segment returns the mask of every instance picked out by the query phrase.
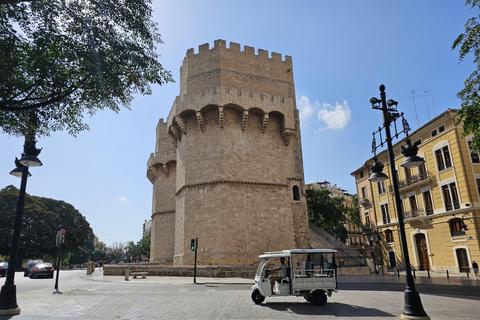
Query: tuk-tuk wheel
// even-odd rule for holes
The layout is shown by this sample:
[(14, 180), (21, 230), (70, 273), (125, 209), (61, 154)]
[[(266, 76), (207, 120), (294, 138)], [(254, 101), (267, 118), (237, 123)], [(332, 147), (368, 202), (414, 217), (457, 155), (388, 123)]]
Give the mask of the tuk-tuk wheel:
[(312, 303), (318, 306), (324, 306), (327, 302), (327, 297), (324, 291), (322, 290), (317, 290), (312, 293), (311, 300)]
[(261, 304), (265, 299), (266, 298), (262, 295), (261, 294), (258, 289), (255, 289), (252, 293), (251, 297), (254, 303), (257, 304)]

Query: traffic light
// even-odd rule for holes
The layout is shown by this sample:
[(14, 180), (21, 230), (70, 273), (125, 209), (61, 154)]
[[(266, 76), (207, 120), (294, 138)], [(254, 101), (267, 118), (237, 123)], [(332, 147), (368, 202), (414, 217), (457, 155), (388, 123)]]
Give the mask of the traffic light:
[(195, 251), (195, 239), (191, 239), (190, 249), (191, 251)]
[(57, 232), (57, 247), (60, 244), (64, 244), (65, 242), (65, 229), (61, 229), (61, 230)]

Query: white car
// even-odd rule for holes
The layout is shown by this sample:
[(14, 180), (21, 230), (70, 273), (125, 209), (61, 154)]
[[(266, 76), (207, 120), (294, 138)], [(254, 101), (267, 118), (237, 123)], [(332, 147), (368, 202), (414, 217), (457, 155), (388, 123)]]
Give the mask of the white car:
[[(292, 249), (273, 252), (267, 252), (259, 256), (262, 259), (257, 268), (255, 278), (255, 283), (251, 297), (256, 304), (261, 304), (265, 299), (265, 297), (282, 296), (302, 296), (308, 301), (316, 305), (321, 306), (325, 305), (327, 301), (327, 296), (331, 296), (333, 292), (337, 292), (337, 269), (335, 259), (335, 254), (338, 250), (328, 249)], [(277, 269), (280, 263), (279, 258), (283, 257), (286, 261), (287, 269), (287, 276), (274, 283), (272, 291), (271, 273), (269, 268)]]

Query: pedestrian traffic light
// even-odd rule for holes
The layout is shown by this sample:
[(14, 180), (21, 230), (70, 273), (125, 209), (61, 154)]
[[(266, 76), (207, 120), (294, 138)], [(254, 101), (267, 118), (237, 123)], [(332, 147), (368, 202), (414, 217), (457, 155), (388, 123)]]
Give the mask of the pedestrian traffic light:
[(195, 239), (191, 239), (190, 249), (191, 251), (195, 251)]

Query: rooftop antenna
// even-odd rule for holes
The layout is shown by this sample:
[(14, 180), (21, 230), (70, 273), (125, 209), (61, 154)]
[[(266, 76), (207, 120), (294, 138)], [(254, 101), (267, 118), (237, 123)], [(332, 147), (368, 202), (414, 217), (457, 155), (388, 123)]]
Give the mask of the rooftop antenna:
[(433, 91), (431, 90), (427, 90), (425, 91), (424, 92), (424, 96), (426, 105), (427, 113), (429, 120), (429, 121), (431, 120), (430, 117), (428, 105), (427, 100), (427, 96), (429, 96), (425, 93)]
[(435, 118), (436, 116), (436, 112), (435, 107), (434, 100), (432, 97), (432, 102)]
[(413, 101), (414, 109), (416, 115), (415, 119), (416, 117), (417, 123), (417, 129), (419, 126), (419, 122), (418, 115), (416, 107), (415, 101), (414, 97), (415, 98), (414, 94), (416, 91), (420, 91), (420, 89), (415, 89), (417, 90), (412, 90), (411, 92), (412, 96), (411, 97)]

